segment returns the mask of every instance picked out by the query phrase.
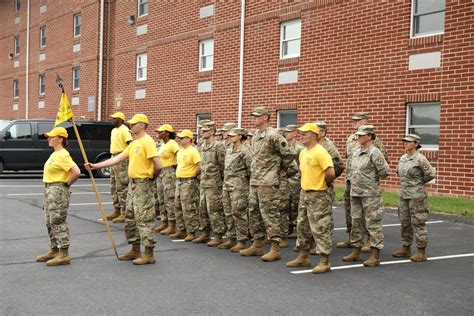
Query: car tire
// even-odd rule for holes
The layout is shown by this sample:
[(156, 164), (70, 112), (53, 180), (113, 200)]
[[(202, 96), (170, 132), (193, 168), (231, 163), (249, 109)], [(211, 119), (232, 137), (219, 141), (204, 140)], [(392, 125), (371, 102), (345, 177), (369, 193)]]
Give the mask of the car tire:
[[(107, 168), (103, 168), (95, 170), (95, 176), (98, 178), (109, 178), (111, 173), (111, 167), (105, 167)], [(108, 159), (109, 158), (102, 158), (98, 160), (97, 163), (99, 163)]]

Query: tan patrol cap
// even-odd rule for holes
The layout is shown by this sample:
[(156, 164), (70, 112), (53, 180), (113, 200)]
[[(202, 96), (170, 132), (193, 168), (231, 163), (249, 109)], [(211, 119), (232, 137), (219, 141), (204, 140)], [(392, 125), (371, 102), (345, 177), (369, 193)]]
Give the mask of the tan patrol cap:
[(412, 142), (416, 142), (421, 144), (421, 137), (415, 134), (408, 134), (401, 140), (403, 141)]
[(296, 130), (297, 130), (297, 125), (291, 124), (289, 126), (288, 124), (284, 130), (284, 132), (292, 132)]
[(327, 130), (327, 126), (325, 122), (326, 121), (319, 120), (317, 121), (315, 121), (315, 123), (318, 127), (320, 130), (321, 131), (325, 131)]
[(211, 121), (207, 121), (209, 122), (206, 122), (202, 125), (200, 129), (202, 130), (200, 131), (206, 131), (210, 130), (215, 129), (215, 122)]
[(225, 123), (222, 128), (224, 131), (225, 132), (229, 131), (234, 128), (236, 128), (236, 124), (234, 123)]
[(251, 113), (251, 116), (256, 116), (269, 115), (269, 112), (267, 108), (265, 107), (255, 107)]
[(353, 117), (352, 115), (352, 120), (357, 120), (368, 119), (370, 118), (369, 113), (365, 112), (357, 112), (359, 113), (354, 113)]
[(247, 135), (247, 131), (246, 133), (245, 129), (241, 128), (233, 128), (228, 132), (228, 136), (235, 136), (240, 135), (245, 136)]
[(357, 132), (355, 134), (360, 136), (367, 135), (375, 135), (375, 130), (374, 126), (370, 125), (363, 125), (359, 127)]

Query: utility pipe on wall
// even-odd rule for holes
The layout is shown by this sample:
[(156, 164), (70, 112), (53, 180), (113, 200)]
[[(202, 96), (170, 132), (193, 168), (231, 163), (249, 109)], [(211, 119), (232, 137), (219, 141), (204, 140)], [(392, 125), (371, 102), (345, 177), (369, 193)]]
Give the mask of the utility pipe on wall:
[(245, 25), (245, 0), (241, 0), (241, 12), (240, 35), (240, 57), (239, 80), (239, 88), (238, 111), (238, 127), (240, 128), (242, 124), (243, 101), (243, 88), (244, 66), (244, 47)]
[(102, 112), (102, 89), (103, 67), (103, 44), (104, 22), (104, 1), (106, 0), (101, 0), (100, 5), (100, 21), (99, 44), (99, 68), (98, 89), (97, 112), (97, 120), (99, 121), (101, 120)]
[(30, 1), (32, 0), (28, 0), (27, 5), (27, 16), (26, 37), (27, 35), (26, 42), (26, 49), (25, 68), (25, 119), (29, 119), (29, 50), (30, 24)]

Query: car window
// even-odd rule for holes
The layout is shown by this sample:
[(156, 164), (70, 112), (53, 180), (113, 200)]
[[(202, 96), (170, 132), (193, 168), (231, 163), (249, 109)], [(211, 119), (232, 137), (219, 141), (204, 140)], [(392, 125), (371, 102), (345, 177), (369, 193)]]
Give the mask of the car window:
[(46, 138), (44, 135), (44, 133), (48, 132), (54, 127), (53, 123), (38, 123), (38, 138), (42, 140), (46, 140)]
[(110, 135), (113, 128), (113, 126), (111, 125), (91, 124), (84, 124), (82, 125), (84, 129), (84, 130), (88, 132), (88, 136), (89, 136), (91, 140), (99, 140), (106, 141), (110, 140)]
[(7, 130), (11, 133), (10, 134), (11, 139), (30, 139), (32, 138), (31, 131), (31, 127), (29, 123), (18, 123), (13, 125)]

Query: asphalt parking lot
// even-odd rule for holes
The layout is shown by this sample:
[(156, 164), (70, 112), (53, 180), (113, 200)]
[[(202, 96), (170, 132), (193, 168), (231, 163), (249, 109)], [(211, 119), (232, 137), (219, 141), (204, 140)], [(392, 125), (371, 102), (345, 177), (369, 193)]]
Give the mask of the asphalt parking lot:
[[(89, 179), (83, 177), (74, 185), (68, 217), (71, 234), (71, 266), (48, 267), (44, 264), (35, 262), (35, 257), (48, 249), (48, 241), (42, 213), (42, 195), (44, 190), (40, 174), (0, 175), (0, 315), (46, 314), (67, 315), (151, 314), (236, 315), (368, 314), (373, 315), (474, 315), (474, 226), (472, 222), (431, 215), (428, 226), (429, 239), (428, 262), (415, 263), (390, 257), (390, 253), (400, 248), (398, 216), (392, 211), (387, 211), (384, 216), (385, 249), (381, 253), (383, 265), (375, 268), (365, 268), (340, 260), (349, 250), (336, 248), (330, 259), (332, 268), (330, 273), (315, 275), (305, 268), (289, 270), (284, 264), (297, 255), (292, 251), (295, 241), (290, 240), (290, 247), (282, 251), (282, 261), (264, 263), (257, 257), (245, 258), (229, 251), (178, 241), (159, 235), (155, 253), (157, 264), (138, 267), (116, 259), (103, 223), (99, 220), (100, 213)], [(345, 238), (343, 209), (337, 205), (334, 209), (335, 225), (334, 242)], [(121, 224), (111, 224), (119, 253), (128, 250)], [(108, 180), (100, 179), (96, 181), (108, 214), (111, 209)], [(313, 266), (320, 260), (317, 256), (312, 256)]]

